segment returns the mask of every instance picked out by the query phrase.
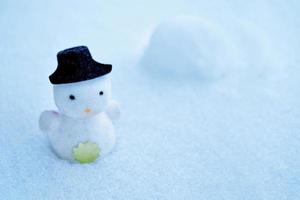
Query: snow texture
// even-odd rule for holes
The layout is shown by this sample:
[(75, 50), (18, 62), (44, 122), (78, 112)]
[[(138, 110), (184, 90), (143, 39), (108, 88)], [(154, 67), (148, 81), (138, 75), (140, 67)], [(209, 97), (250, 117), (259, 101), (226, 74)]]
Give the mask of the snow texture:
[[(0, 199), (187, 199), (232, 200), (285, 199), (292, 200), (300, 198), (300, 131), (299, 57), (300, 47), (299, 37), (300, 1), (255, 0), (251, 1), (217, 0), (115, 1), (71, 1), (1, 0), (0, 5), (0, 84), (1, 88), (0, 99)], [(121, 103), (122, 116), (116, 127), (117, 142), (112, 153), (99, 162), (88, 165), (71, 164), (56, 157), (50, 149), (46, 136), (39, 131), (38, 124), (39, 115), (42, 111), (55, 109), (51, 85), (47, 77), (56, 69), (56, 54), (59, 50), (78, 45), (87, 45), (92, 53), (95, 60), (113, 64), (112, 77), (112, 97)]]

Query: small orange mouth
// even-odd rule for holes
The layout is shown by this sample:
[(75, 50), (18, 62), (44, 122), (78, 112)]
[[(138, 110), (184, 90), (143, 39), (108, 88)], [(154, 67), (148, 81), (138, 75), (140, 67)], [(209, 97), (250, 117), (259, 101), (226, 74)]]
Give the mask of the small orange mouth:
[(87, 108), (83, 111), (86, 113), (90, 113), (92, 110), (88, 108)]

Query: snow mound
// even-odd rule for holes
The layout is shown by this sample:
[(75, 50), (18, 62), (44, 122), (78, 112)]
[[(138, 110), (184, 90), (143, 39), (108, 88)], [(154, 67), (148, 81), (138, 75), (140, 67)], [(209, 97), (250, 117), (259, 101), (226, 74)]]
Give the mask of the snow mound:
[(140, 61), (140, 65), (152, 75), (159, 76), (164, 78), (193, 78), (202, 80), (215, 79), (226, 76), (241, 77), (251, 77), (251, 79), (259, 77), (264, 77), (269, 74), (279, 72), (283, 67), (287, 65), (285, 61), (287, 60), (280, 51), (280, 46), (276, 43), (272, 33), (268, 32), (258, 25), (247, 20), (232, 19), (222, 22), (214, 22), (206, 19), (193, 17), (176, 17), (159, 25), (154, 31)]
[(191, 17), (178, 17), (159, 25), (153, 33), (141, 59), (140, 63), (142, 67), (153, 74), (165, 77), (171, 77), (176, 76), (184, 78), (189, 78), (193, 77), (199, 79), (207, 79), (218, 78), (224, 75), (226, 68), (230, 67), (233, 62), (234, 58), (235, 47), (225, 38), (223, 31), (219, 29), (217, 25), (207, 20)]

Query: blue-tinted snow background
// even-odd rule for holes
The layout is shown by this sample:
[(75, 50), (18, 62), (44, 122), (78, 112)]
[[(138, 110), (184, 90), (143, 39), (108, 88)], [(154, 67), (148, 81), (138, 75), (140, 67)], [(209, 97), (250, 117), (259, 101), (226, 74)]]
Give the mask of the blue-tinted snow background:
[[(220, 199), (232, 200), (239, 199), (300, 199), (300, 72), (299, 65), (300, 29), (299, 0), (259, 0), (246, 1), (224, 0), (177, 0), (155, 1), (119, 0), (101, 1), (93, 0), (79, 1), (1, 0), (0, 5), (0, 193), (0, 199)], [(38, 119), (40, 112), (46, 109), (55, 109), (51, 85), (47, 77), (56, 69), (56, 53), (60, 50), (77, 45), (87, 45), (96, 61), (113, 64), (113, 97), (121, 103), (122, 117), (116, 128), (118, 140), (114, 152), (94, 165), (76, 165), (57, 159), (48, 146), (46, 138), (38, 129)]]

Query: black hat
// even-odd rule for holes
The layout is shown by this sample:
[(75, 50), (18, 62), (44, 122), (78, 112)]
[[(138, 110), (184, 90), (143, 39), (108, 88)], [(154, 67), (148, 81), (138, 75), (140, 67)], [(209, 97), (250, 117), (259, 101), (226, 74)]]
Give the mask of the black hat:
[(57, 68), (55, 72), (49, 76), (50, 82), (53, 84), (61, 84), (78, 82), (93, 79), (110, 73), (112, 69), (112, 65), (108, 64), (102, 64), (94, 61), (87, 47), (85, 46), (80, 46), (71, 48), (58, 52), (57, 57), (58, 64)]

